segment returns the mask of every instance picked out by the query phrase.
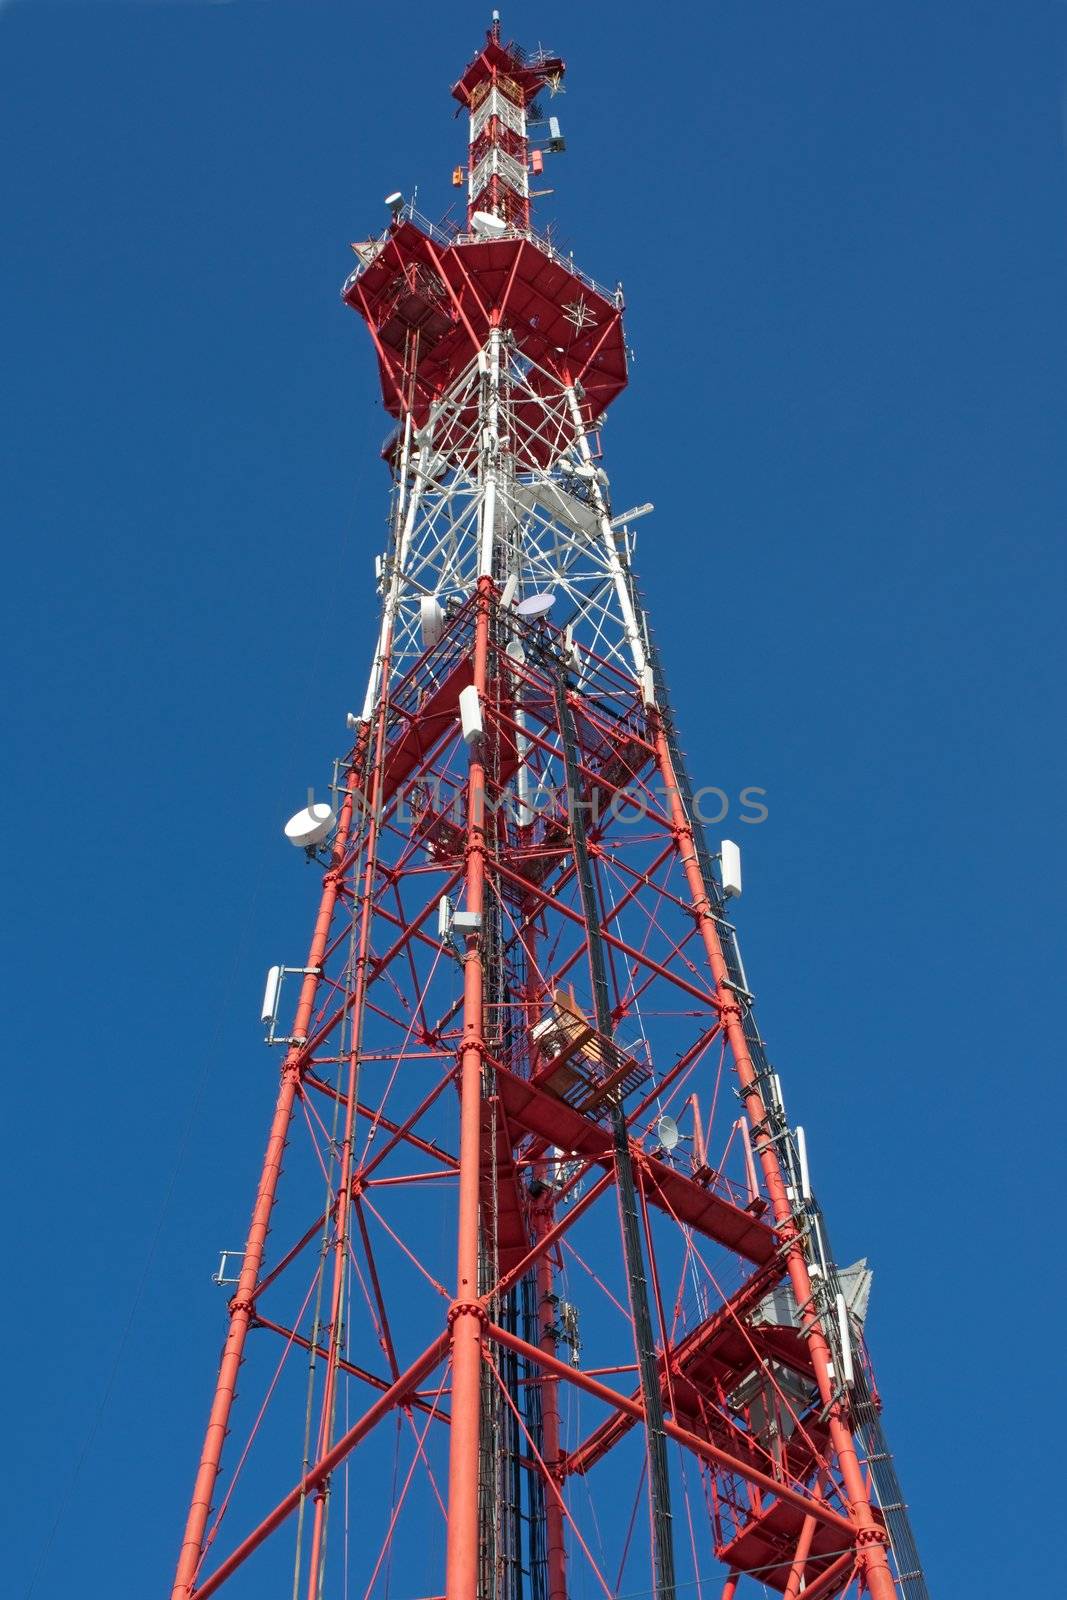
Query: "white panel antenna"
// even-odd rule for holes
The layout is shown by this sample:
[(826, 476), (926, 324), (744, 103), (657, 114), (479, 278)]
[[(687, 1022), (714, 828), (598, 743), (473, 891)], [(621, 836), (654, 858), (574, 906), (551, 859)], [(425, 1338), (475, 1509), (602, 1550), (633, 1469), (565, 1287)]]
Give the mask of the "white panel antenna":
[(427, 649), (437, 643), (444, 631), (445, 614), (437, 599), (432, 596), (423, 596), (420, 600), (420, 624), (423, 644)]
[(459, 694), (459, 706), (463, 738), (469, 747), (482, 738), (484, 730), (481, 707), (477, 689), (474, 685), (468, 685)]
[(282, 969), (280, 965), (274, 965), (269, 970), (267, 975), (261, 1011), (261, 1022), (266, 1027), (271, 1025), (275, 1020), (281, 983)]
[(850, 1386), (854, 1381), (854, 1371), (851, 1330), (844, 1295), (839, 1291), (836, 1296), (836, 1305), (840, 1339), (844, 1381)]
[(451, 903), (447, 895), (442, 895), (439, 901), (438, 910), (438, 922), (437, 926), (438, 938), (442, 943), (447, 942), (451, 934), (452, 911)]
[(801, 1192), (805, 1200), (811, 1200), (811, 1190), (806, 1140), (804, 1128), (798, 1124), (795, 1132), (800, 1171)]
[(723, 892), (726, 898), (739, 897), (742, 892), (741, 855), (739, 846), (735, 842), (724, 839), (721, 843), (721, 868)]

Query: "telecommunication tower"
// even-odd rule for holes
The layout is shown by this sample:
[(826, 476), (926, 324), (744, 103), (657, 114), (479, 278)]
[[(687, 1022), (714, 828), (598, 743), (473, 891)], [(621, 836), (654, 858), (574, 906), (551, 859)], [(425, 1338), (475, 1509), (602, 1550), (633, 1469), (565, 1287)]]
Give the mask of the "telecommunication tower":
[(741, 887), (737, 845), (705, 838), (632, 562), (637, 511), (616, 512), (600, 443), (605, 412), (628, 381), (622, 290), (601, 288), (531, 223), (531, 184), (565, 145), (553, 107), (565, 63), (505, 42), (498, 17), (452, 92), (470, 118), (463, 221), (433, 226), (396, 194), (386, 232), (360, 243), (342, 298), (367, 324), (393, 429), (383, 453), (392, 477), (388, 543), (376, 564), (381, 609), (366, 691), (329, 793), (292, 818), (286, 833), (324, 873), (310, 947), (300, 964), (271, 967), (262, 1012), (268, 1040), (282, 1051), (278, 1093), (245, 1247), (223, 1256), (217, 1280), (232, 1286), (225, 1343), (174, 1583), (175, 1600), (216, 1594), (524, 1600), (769, 1591), (814, 1600), (847, 1592), (920, 1600), (927, 1594), (885, 1436), (863, 1331), (870, 1277), (865, 1263), (836, 1267), (811, 1180), (803, 1131), (792, 1125), (757, 1022), (730, 910)]

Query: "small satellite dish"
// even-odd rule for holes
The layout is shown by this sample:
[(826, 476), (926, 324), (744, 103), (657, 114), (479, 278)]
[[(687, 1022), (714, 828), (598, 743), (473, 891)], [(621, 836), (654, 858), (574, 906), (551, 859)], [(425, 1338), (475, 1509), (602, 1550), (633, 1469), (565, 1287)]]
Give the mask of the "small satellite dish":
[(526, 654), (521, 642), (517, 639), (510, 640), (505, 649), (505, 653), (508, 659), (515, 665), (522, 665), (526, 659)]
[(677, 1123), (673, 1118), (667, 1115), (663, 1115), (658, 1120), (655, 1126), (655, 1133), (658, 1141), (663, 1150), (668, 1152), (673, 1151), (679, 1142), (680, 1135)]
[(556, 595), (549, 593), (538, 593), (529, 596), (518, 602), (515, 608), (518, 615), (528, 620), (540, 619), (546, 616), (554, 604)]
[(489, 212), (479, 210), (472, 213), (471, 224), (472, 231), (481, 236), (488, 238), (498, 238), (508, 231), (508, 223), (503, 219)]
[(286, 838), (295, 846), (307, 849), (315, 847), (325, 839), (334, 826), (335, 816), (332, 808), (325, 802), (313, 802), (290, 818), (284, 829)]

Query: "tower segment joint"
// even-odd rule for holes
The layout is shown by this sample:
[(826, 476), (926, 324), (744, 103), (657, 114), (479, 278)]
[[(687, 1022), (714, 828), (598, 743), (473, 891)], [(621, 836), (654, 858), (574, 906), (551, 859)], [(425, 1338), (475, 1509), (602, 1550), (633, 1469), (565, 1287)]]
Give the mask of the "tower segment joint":
[[(456, 1047), (457, 1064), (461, 1064), (463, 1056), (469, 1051), (474, 1051), (484, 1060), (488, 1053), (488, 1048), (484, 1039), (479, 1035), (473, 1034), (463, 1038)], [(475, 1027), (474, 1023), (469, 1023), (468, 1027)]]
[(454, 1300), (450, 1304), (447, 1315), (447, 1324), (450, 1329), (460, 1316), (473, 1316), (481, 1325), (488, 1325), (488, 1316), (484, 1305), (479, 1301)]
[(302, 1050), (307, 1041), (302, 1039), (291, 1041), (297, 1048), (294, 1054), (286, 1058), (281, 1069), (281, 1077), (283, 1082), (287, 1080), (295, 1080), (298, 1087), (302, 1084), (303, 1079), (308, 1068), (308, 1062), (303, 1058)]

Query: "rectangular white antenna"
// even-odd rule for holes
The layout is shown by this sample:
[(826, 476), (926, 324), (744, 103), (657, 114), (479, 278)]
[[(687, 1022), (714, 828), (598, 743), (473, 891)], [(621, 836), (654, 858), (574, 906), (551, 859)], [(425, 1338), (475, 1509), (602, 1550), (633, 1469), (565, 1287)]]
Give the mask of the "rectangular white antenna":
[(795, 1129), (798, 1156), (800, 1168), (801, 1190), (804, 1200), (811, 1200), (811, 1191), (805, 1132), (803, 1127), (799, 1125)]
[(437, 643), (444, 631), (445, 617), (443, 609), (436, 598), (432, 596), (421, 596), (420, 601), (420, 623), (423, 645), (428, 648)]
[(439, 901), (438, 912), (438, 939), (443, 943), (449, 939), (451, 929), (452, 913), (451, 903), (447, 895), (442, 895)]
[(280, 965), (274, 965), (269, 970), (267, 975), (261, 1011), (261, 1021), (264, 1026), (270, 1026), (274, 1021), (276, 1014), (280, 989), (282, 969)]
[(459, 707), (463, 737), (469, 747), (482, 737), (484, 731), (481, 708), (477, 688), (472, 684), (463, 689), (459, 696)]
[(844, 1295), (839, 1291), (836, 1296), (836, 1301), (840, 1338), (844, 1381), (849, 1385), (853, 1384), (855, 1375), (853, 1362), (851, 1332)]
[(739, 846), (735, 842), (724, 839), (721, 843), (721, 868), (723, 892), (726, 898), (739, 897), (742, 892), (741, 859)]

